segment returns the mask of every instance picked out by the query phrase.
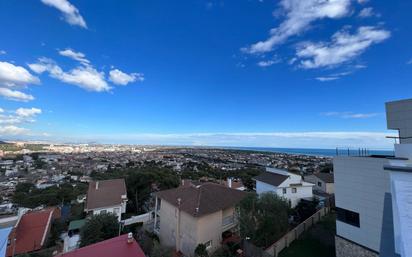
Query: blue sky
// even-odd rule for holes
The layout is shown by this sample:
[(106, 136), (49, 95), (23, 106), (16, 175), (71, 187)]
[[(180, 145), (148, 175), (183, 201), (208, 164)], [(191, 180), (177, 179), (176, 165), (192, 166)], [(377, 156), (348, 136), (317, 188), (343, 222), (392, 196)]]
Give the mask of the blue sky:
[(394, 132), (386, 130), (384, 102), (410, 97), (412, 76), (412, 24), (409, 19), (412, 3), (408, 1), (340, 0), (265, 0), (213, 1), (209, 0), (175, 1), (125, 1), (45, 0), (9, 1), (0, 1), (0, 139), (32, 139), (63, 142), (82, 142), (159, 144), (296, 147), (321, 147), (332, 148), (339, 146), (387, 148), (393, 143), (384, 137)]

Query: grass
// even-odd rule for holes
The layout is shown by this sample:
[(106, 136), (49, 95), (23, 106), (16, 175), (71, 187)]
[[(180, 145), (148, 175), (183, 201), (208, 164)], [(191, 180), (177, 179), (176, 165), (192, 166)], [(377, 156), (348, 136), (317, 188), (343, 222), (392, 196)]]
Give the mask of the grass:
[(279, 257), (334, 257), (335, 255), (334, 237), (336, 229), (335, 226), (335, 214), (329, 214), (320, 222), (314, 226), (302, 235), (299, 239), (294, 241), (289, 247), (284, 249), (279, 255)]

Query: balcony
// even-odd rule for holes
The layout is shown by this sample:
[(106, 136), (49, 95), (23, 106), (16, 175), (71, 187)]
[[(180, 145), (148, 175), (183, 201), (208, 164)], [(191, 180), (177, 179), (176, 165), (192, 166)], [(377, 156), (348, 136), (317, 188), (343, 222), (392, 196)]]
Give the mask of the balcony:
[(232, 215), (230, 216), (224, 217), (222, 220), (222, 226), (224, 229), (228, 229), (234, 226), (235, 224), (236, 226), (236, 219), (234, 215)]

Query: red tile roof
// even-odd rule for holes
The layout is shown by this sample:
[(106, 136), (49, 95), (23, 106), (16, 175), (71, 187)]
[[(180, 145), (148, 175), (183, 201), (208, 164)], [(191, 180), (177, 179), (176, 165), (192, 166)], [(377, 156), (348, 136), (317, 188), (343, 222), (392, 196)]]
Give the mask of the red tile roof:
[(18, 223), (11, 233), (9, 237), (11, 243), (7, 249), (7, 256), (13, 256), (13, 250), (15, 255), (35, 251), (41, 249), (46, 241), (51, 225), (52, 221), (55, 217), (59, 215), (59, 210), (55, 208), (49, 208), (39, 211), (29, 212), (23, 215)]
[(139, 245), (134, 239), (128, 244), (128, 236), (129, 235), (125, 234), (120, 236), (97, 243), (66, 253), (59, 257), (145, 257), (143, 252)]
[(114, 206), (119, 205), (123, 202), (122, 195), (126, 196), (127, 192), (126, 191), (126, 187), (124, 179), (111, 179), (113, 180), (94, 181), (90, 182), (87, 195), (87, 204), (86, 209), (91, 210), (97, 208)]

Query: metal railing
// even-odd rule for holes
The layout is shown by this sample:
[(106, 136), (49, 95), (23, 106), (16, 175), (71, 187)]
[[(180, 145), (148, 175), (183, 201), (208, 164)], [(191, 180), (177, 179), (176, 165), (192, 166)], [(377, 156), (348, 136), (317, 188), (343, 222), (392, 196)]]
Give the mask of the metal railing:
[(370, 156), (370, 150), (367, 148), (342, 148), (336, 147), (336, 156), (361, 156), (363, 157)]

